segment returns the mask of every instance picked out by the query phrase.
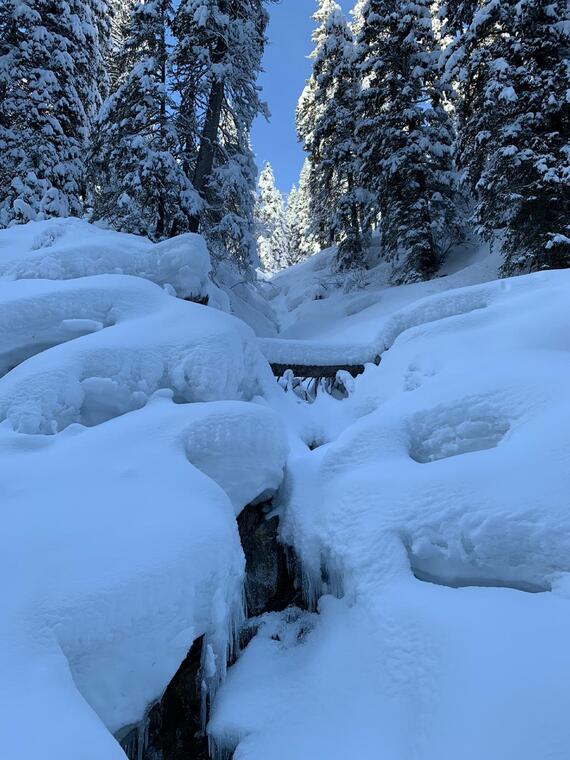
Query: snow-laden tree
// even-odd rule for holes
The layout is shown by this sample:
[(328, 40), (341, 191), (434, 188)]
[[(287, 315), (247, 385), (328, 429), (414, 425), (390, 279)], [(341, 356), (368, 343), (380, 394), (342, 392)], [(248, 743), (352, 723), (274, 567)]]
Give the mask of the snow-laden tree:
[(158, 240), (188, 229), (190, 221), (202, 205), (179, 159), (180, 145), (174, 117), (175, 109), (168, 82), (168, 65), (169, 54), (167, 38), (172, 12), (169, 0), (146, 0), (134, 6), (122, 54), (124, 74), (119, 81), (117, 88), (101, 109), (97, 133), (92, 152), (93, 157), (92, 174), (95, 187), (94, 218), (107, 220), (115, 229), (146, 235), (152, 239)]
[(471, 22), (475, 12), (479, 8), (480, 0), (438, 0), (436, 10), (436, 15), (442, 26), (442, 36), (447, 36), (460, 35), (463, 31)]
[(439, 53), (436, 44), (431, 15), (432, 0), (362, 0), (357, 7), (357, 43), (359, 67), (363, 82), (358, 104), (357, 138), (360, 160), (359, 169), (360, 181), (375, 201), (367, 206), (369, 224), (380, 218), (383, 255), (394, 261), (396, 281), (411, 281), (429, 278), (437, 272), (446, 246), (457, 236), (460, 225), (456, 209), (452, 154), (453, 132), (449, 116), (443, 106), (438, 67)]
[(459, 120), (458, 161), (466, 182), (476, 196), (475, 220), (481, 233), (492, 240), (498, 231), (502, 232), (504, 260), (503, 273), (510, 274), (540, 269), (570, 266), (570, 101), (568, 95), (570, 76), (570, 8), (566, 0), (556, 0), (546, 3), (539, 0), (485, 0), (475, 14), (464, 34), (457, 37), (448, 50), (447, 72), (458, 88), (457, 109)]
[(110, 37), (110, 45), (107, 57), (107, 66), (110, 82), (111, 91), (115, 90), (121, 78), (127, 73), (123, 67), (128, 64), (123, 53), (126, 41), (129, 34), (131, 15), (136, 4), (136, 0), (108, 0), (111, 12)]
[[(176, 44), (173, 58), (180, 109), (179, 117), (187, 162), (193, 166), (192, 181), (204, 202), (202, 212), (195, 215), (192, 224), (194, 230), (202, 229), (207, 235), (213, 224), (218, 231), (225, 229), (225, 238), (239, 264), (250, 262), (252, 253), (253, 198), (255, 173), (251, 168), (251, 153), (249, 135), (253, 121), (257, 114), (264, 111), (256, 81), (261, 66), (267, 21), (266, 0), (182, 0), (177, 10), (173, 27)], [(234, 209), (224, 223), (223, 218), (225, 198), (234, 198)]]
[(0, 225), (39, 218), (82, 214), (85, 195), (85, 159), (91, 123), (106, 90), (104, 55), (108, 45), (105, 0), (31, 0), (27, 3), (16, 0), (4, 0), (0, 5), (0, 177)]
[(314, 237), (311, 233), (311, 212), (310, 179), (311, 169), (309, 159), (306, 157), (301, 170), (298, 185), (292, 187), (287, 199), (286, 211), (289, 234), (290, 264), (295, 264), (318, 251), (319, 247)]
[(352, 33), (339, 5), (333, 0), (319, 0), (318, 10), (314, 16), (317, 26), (314, 36), (313, 72), (298, 105), (297, 119), (298, 131), (310, 160), (310, 186), (312, 229), (323, 241), (326, 235), (338, 245), (337, 265), (341, 270), (363, 265), (363, 247), (359, 205), (362, 195), (357, 185), (355, 130), (355, 112), (359, 83), (356, 74), (356, 64)]
[(209, 244), (210, 250), (216, 260), (228, 257), (248, 276), (253, 276), (254, 268), (258, 262), (254, 219), (256, 167), (249, 139), (250, 126), (238, 128), (231, 113), (225, 111), (222, 118), (222, 128), (215, 162), (207, 185), (210, 201), (203, 216), (203, 232)]
[(290, 236), (286, 212), (282, 195), (276, 187), (274, 173), (271, 165), (267, 162), (261, 171), (258, 182), (258, 189), (255, 206), (255, 220), (259, 257), (263, 269), (268, 272), (275, 272), (289, 265), (291, 256), (290, 251)]

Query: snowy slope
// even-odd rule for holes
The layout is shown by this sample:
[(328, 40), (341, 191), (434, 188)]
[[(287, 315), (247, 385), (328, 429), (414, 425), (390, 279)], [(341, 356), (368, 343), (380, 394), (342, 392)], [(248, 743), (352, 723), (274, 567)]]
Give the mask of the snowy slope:
[[(320, 613), (269, 614), (221, 689), (209, 729), (221, 747), (235, 748), (235, 760), (297, 760), (363, 758), (434, 760), (567, 759), (570, 740), (567, 707), (570, 702), (570, 653), (566, 642), (570, 623), (570, 393), (565, 378), (570, 376), (570, 273), (562, 270), (451, 290), (447, 286), (471, 281), (480, 263), (439, 281), (386, 292), (385, 298), (359, 315), (370, 337), (379, 336), (388, 349), (379, 368), (371, 366), (355, 382), (353, 396), (344, 402), (320, 401), (308, 408), (315, 426), (320, 423), (324, 444), (311, 453), (292, 454), (281, 499), (283, 538), (295, 548), (304, 569), (306, 595)], [(331, 314), (346, 297), (339, 294), (327, 310), (329, 336), (360, 334), (347, 316)], [(305, 276), (295, 285), (293, 272), (288, 272), (290, 287), (306, 288)], [(401, 307), (390, 314), (389, 302)]]
[(214, 667), (209, 676), (213, 689), (224, 675), (228, 647), (242, 618), (244, 562), (234, 514), (260, 496), (273, 493), (281, 484), (287, 451), (286, 429), (266, 403), (278, 390), (250, 329), (228, 314), (176, 298), (209, 291), (209, 262), (202, 239), (184, 237), (158, 247), (137, 238), (98, 230), (75, 219), (54, 223), (37, 223), (0, 232), (0, 477), (3, 487), (0, 547), (2, 622), (0, 629), (0, 755), (19, 759), (96, 760), (125, 757), (110, 733), (141, 720), (147, 707), (159, 698), (195, 639), (205, 634)]

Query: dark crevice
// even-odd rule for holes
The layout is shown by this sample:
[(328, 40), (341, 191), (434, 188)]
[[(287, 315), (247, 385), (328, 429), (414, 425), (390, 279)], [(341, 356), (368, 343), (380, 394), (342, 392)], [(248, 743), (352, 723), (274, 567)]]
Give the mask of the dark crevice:
[(209, 760), (208, 741), (204, 733), (202, 723), (202, 702), (203, 698), (202, 675), (202, 652), (204, 644), (204, 637), (200, 637), (193, 644), (188, 654), (170, 683), (161, 699), (150, 708), (142, 722), (123, 736), (120, 743), (129, 760)]
[[(209, 706), (203, 671), (204, 636), (194, 642), (187, 656), (159, 701), (150, 707), (140, 724), (125, 728), (116, 735), (129, 760), (209, 760), (208, 740), (204, 728), (208, 716)], [(296, 562), (278, 540), (279, 518), (274, 512), (272, 502), (247, 506), (238, 517), (238, 527), (246, 561), (245, 594), (249, 618), (238, 634), (238, 650), (242, 651), (247, 646), (258, 630), (258, 617), (267, 612), (277, 612), (293, 606), (304, 607), (301, 588), (297, 579)]]
[(279, 517), (272, 512), (272, 502), (262, 504), (250, 505), (244, 509), (238, 518), (238, 526), (242, 545), (246, 559), (246, 578), (245, 589), (248, 617), (255, 617), (267, 612), (275, 612), (284, 610), (289, 606), (302, 606), (302, 594), (291, 567), (292, 564), (285, 548), (278, 540), (279, 524)]

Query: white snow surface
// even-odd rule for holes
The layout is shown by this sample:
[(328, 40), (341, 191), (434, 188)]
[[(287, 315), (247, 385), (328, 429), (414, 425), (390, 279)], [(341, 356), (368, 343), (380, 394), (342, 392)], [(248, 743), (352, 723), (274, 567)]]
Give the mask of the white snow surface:
[(0, 237), (0, 279), (37, 279), (64, 280), (101, 274), (126, 274), (135, 275), (173, 289), (179, 297), (199, 299), (209, 295), (211, 287), (209, 279), (210, 261), (204, 240), (198, 235), (186, 234), (155, 245), (145, 238), (104, 229), (75, 218), (49, 220), (16, 226), (2, 231)]
[(244, 560), (234, 517), (245, 505), (276, 491), (281, 483), (288, 449), (286, 427), (267, 403), (279, 391), (250, 328), (226, 313), (177, 298), (192, 281), (184, 263), (205, 251), (201, 238), (184, 239), (162, 246), (97, 229), (75, 219), (58, 223), (36, 223), (0, 232), (0, 460), (0, 476), (3, 486), (0, 550), (2, 621), (0, 628), (0, 756), (25, 760), (108, 760), (125, 756), (111, 734), (141, 720), (147, 707), (160, 697), (194, 640), (205, 634), (216, 659), (211, 689), (223, 678), (228, 650), (243, 616)]
[[(303, 565), (306, 600), (318, 613), (275, 613), (262, 617), (260, 630), (229, 674), (216, 702), (209, 729), (219, 748), (235, 749), (234, 760), (343, 760), (353, 757), (387, 760), (507, 760), (567, 759), (570, 740), (567, 707), (570, 702), (570, 651), (566, 642), (570, 624), (570, 390), (564, 379), (570, 376), (570, 271), (545, 272), (509, 280), (463, 285), (493, 264), (482, 259), (463, 270), (429, 283), (376, 292), (358, 317), (374, 346), (386, 346), (380, 367), (369, 366), (346, 401), (317, 400), (306, 412), (322, 445), (313, 452), (292, 451), (280, 500), (283, 539), (293, 546)], [(293, 307), (291, 333), (309, 330), (316, 345), (323, 336), (330, 347), (341, 334), (363, 335), (350, 316), (332, 316), (333, 309), (363, 299), (362, 293), (336, 294), (311, 306), (324, 323), (298, 318), (306, 304)], [(290, 288), (306, 289), (306, 275), (284, 272)]]
[[(215, 652), (217, 693), (209, 726), (213, 748), (238, 760), (346, 760), (353, 757), (392, 760), (567, 760), (570, 737), (567, 709), (570, 699), (570, 509), (570, 271), (547, 272), (497, 281), (497, 258), (467, 246), (434, 281), (391, 289), (382, 266), (347, 286), (331, 273), (331, 250), (280, 274), (263, 288), (269, 303), (221, 269), (219, 282), (194, 291), (185, 268), (202, 241), (184, 237), (159, 246), (72, 220), (34, 223), (0, 232), (0, 477), (3, 487), (0, 554), (3, 615), (0, 630), (0, 755), (21, 760), (118, 760), (125, 757), (111, 734), (137, 721), (161, 694), (195, 639), (204, 634)], [(261, 616), (258, 633), (225, 675), (226, 653), (242, 616), (243, 555), (234, 518), (243, 507), (274, 494), (283, 537), (299, 557), (308, 612), (292, 609)], [(278, 387), (263, 355), (279, 363), (369, 362), (382, 353), (381, 365), (369, 363), (342, 402), (323, 393), (310, 405)], [(180, 299), (208, 293), (216, 310)], [(224, 312), (231, 305), (254, 329)]]

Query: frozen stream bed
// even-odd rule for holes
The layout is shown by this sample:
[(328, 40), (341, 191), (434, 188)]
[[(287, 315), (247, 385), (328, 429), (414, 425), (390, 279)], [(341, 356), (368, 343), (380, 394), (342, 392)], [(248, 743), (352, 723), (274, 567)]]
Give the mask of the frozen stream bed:
[[(196, 664), (212, 754), (237, 760), (456, 760), (568, 760), (570, 692), (570, 424), (570, 271), (556, 271), (496, 281), (496, 261), (481, 251), (466, 250), (439, 280), (389, 289), (380, 269), (346, 292), (328, 274), (329, 252), (276, 277), (271, 301), (255, 316), (259, 296), (239, 307), (255, 330), (229, 313), (232, 297), (208, 279), (209, 263), (202, 239), (186, 235), (159, 246), (70, 219), (0, 231), (0, 442), (3, 491), (0, 548), (3, 620), (0, 630), (0, 736), (3, 755), (20, 760), (118, 760), (126, 757), (115, 737), (142, 722), (199, 641)], [(380, 366), (369, 363), (341, 401), (324, 394), (308, 405), (276, 384), (268, 365), (271, 350), (310, 360), (347, 351), (383, 354)], [(297, 573), (295, 590), (284, 582), (243, 636), (245, 560), (274, 553), (276, 529), (283, 548), (277, 562), (256, 567), (255, 582), (270, 587), (290, 559)], [(142, 749), (138, 760), (158, 760)], [(274, 319), (280, 335), (268, 335)]]

